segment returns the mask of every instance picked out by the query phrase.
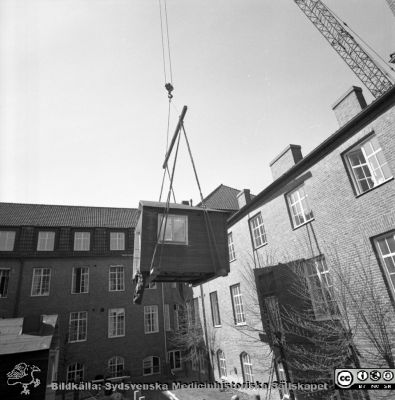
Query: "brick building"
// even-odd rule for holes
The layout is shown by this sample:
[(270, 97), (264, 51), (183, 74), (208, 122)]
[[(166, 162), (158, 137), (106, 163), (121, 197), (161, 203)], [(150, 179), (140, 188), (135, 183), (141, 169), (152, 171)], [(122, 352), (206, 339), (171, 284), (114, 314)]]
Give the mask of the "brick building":
[[(348, 326), (347, 334), (354, 354), (339, 361), (367, 367), (391, 366), (394, 358), (395, 239), (395, 183), (393, 178), (395, 171), (395, 88), (370, 104), (366, 104), (360, 88), (353, 87), (332, 106), (341, 127), (307, 155), (303, 157), (300, 146), (290, 145), (270, 163), (274, 181), (253, 198), (247, 189), (238, 194), (239, 208), (228, 220), (230, 263), (230, 275), (203, 284), (202, 291), (197, 287), (193, 293), (206, 311), (206, 322), (211, 335), (210, 351), (215, 377), (238, 381), (270, 381), (274, 369), (274, 379), (299, 380), (300, 373), (308, 371), (310, 359), (295, 366), (289, 352), (284, 351), (284, 336), (276, 343), (270, 338), (275, 324), (280, 332), (286, 324), (282, 310), (281, 293), (285, 290), (297, 297), (293, 305), (305, 304), (305, 315), (322, 324), (337, 320), (342, 328), (346, 317)], [(380, 352), (369, 335), (369, 322), (374, 331), (380, 324), (377, 315), (382, 316), (387, 337), (387, 352)], [(286, 282), (295, 265), (300, 272), (309, 298), (304, 299), (297, 293), (299, 287)], [(208, 197), (211, 207), (222, 207), (223, 191), (222, 185)], [(281, 399), (304, 398), (300, 393), (281, 390), (276, 393)], [(343, 304), (334, 304), (345, 286), (349, 292)], [(341, 398), (361, 398), (362, 394), (357, 395), (344, 392)], [(319, 393), (308, 398), (325, 399), (327, 394)], [(257, 277), (259, 297), (256, 290), (254, 272)], [(341, 396), (332, 391), (330, 396)]]
[(126, 376), (137, 382), (161, 380), (171, 372), (166, 359), (170, 356), (171, 370), (178, 371), (182, 366), (177, 352), (167, 353), (166, 332), (174, 327), (174, 305), (182, 300), (179, 286), (173, 283), (161, 284), (152, 284), (145, 290), (143, 304), (133, 305), (132, 263), (134, 234), (134, 228), (138, 218), (138, 209), (131, 209), (0, 203), (0, 318), (12, 318), (46, 314), (57, 314), (60, 339), (59, 369), (57, 379), (60, 381), (82, 379), (88, 380)]

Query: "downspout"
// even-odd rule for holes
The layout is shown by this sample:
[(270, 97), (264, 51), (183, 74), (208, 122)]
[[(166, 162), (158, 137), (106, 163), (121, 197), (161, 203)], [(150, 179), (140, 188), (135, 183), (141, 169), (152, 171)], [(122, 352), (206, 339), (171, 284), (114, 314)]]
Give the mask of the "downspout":
[(206, 316), (205, 308), (204, 295), (203, 286), (204, 285), (200, 284), (200, 293), (202, 300), (202, 306), (203, 322), (205, 339), (207, 347), (208, 372), (209, 378), (210, 381), (214, 381), (214, 378), (212, 368), (210, 352), (210, 348), (208, 338), (208, 334)]
[[(165, 365), (167, 365), (168, 361), (167, 341), (166, 327), (166, 323), (165, 318), (166, 320), (165, 312), (164, 293), (164, 284), (162, 281), (161, 285), (162, 293), (161, 299), (162, 297), (162, 305), (163, 321), (163, 325), (164, 343), (165, 361)], [(169, 366), (170, 368), (170, 363)]]

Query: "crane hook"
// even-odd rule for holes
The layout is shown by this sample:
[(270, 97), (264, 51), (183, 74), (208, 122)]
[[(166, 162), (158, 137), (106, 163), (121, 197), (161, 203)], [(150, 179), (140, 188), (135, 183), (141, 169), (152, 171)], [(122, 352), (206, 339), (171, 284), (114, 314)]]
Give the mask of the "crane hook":
[(171, 83), (167, 83), (166, 82), (165, 87), (168, 92), (168, 98), (171, 99), (173, 98), (172, 92), (174, 89), (173, 85)]

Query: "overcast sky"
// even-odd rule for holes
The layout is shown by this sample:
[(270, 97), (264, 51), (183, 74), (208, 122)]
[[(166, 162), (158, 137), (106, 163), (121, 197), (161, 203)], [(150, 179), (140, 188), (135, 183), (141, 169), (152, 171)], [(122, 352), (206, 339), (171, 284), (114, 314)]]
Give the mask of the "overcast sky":
[[(124, 207), (137, 207), (139, 199), (158, 200), (166, 141), (167, 109), (168, 105), (164, 82), (158, 0), (0, 0), (0, 201)], [(331, 106), (351, 85), (362, 85), (292, 0), (167, 0), (167, 4), (173, 72), (174, 95), (170, 127), (171, 136), (183, 105), (188, 106), (185, 124), (205, 196), (221, 183), (240, 189), (249, 188), (256, 194), (272, 181), (268, 163), (289, 143), (300, 144), (305, 155), (338, 128)], [(395, 49), (395, 19), (385, 0), (324, 0), (327, 4), (378, 52), (386, 59)], [(198, 192), (185, 147), (182, 142), (175, 176), (175, 194), (178, 201), (192, 198), (198, 202)], [(363, 87), (367, 101), (372, 101), (367, 90)]]

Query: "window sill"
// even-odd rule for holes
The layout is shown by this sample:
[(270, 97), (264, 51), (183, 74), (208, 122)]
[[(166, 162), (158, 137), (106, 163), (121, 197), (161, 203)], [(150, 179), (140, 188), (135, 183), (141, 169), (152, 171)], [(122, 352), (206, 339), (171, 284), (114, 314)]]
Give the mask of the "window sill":
[(355, 197), (358, 198), (372, 191), (373, 191), (383, 185), (384, 185), (389, 182), (394, 180), (394, 177), (392, 176), (386, 180), (368, 190), (358, 194), (357, 193)]
[(236, 259), (235, 257), (234, 259), (230, 260), (229, 259), (229, 263), (231, 263), (237, 260)]
[(48, 297), (49, 296), (49, 292), (48, 294), (39, 294), (35, 295), (31, 294), (31, 297)]
[(159, 333), (159, 330), (155, 331), (149, 332), (143, 332), (147, 335), (152, 334)]
[(78, 340), (68, 341), (69, 344), (77, 343), (86, 342), (87, 340), (88, 339), (84, 339), (82, 340)]
[(302, 224), (299, 225), (295, 227), (293, 227), (293, 231), (298, 229), (314, 221), (316, 219), (314, 218), (311, 219), (307, 221)]
[(222, 328), (222, 325), (214, 325), (214, 328)]
[(125, 335), (121, 335), (117, 336), (108, 336), (109, 339), (118, 338), (125, 337)]
[(247, 323), (246, 322), (242, 322), (240, 323), (236, 323), (235, 325), (236, 327), (240, 327), (247, 326)]
[(255, 247), (254, 245), (254, 250), (258, 250), (258, 249), (263, 247), (269, 244), (267, 243), (269, 242), (266, 242), (260, 245), (261, 246), (257, 246)]

